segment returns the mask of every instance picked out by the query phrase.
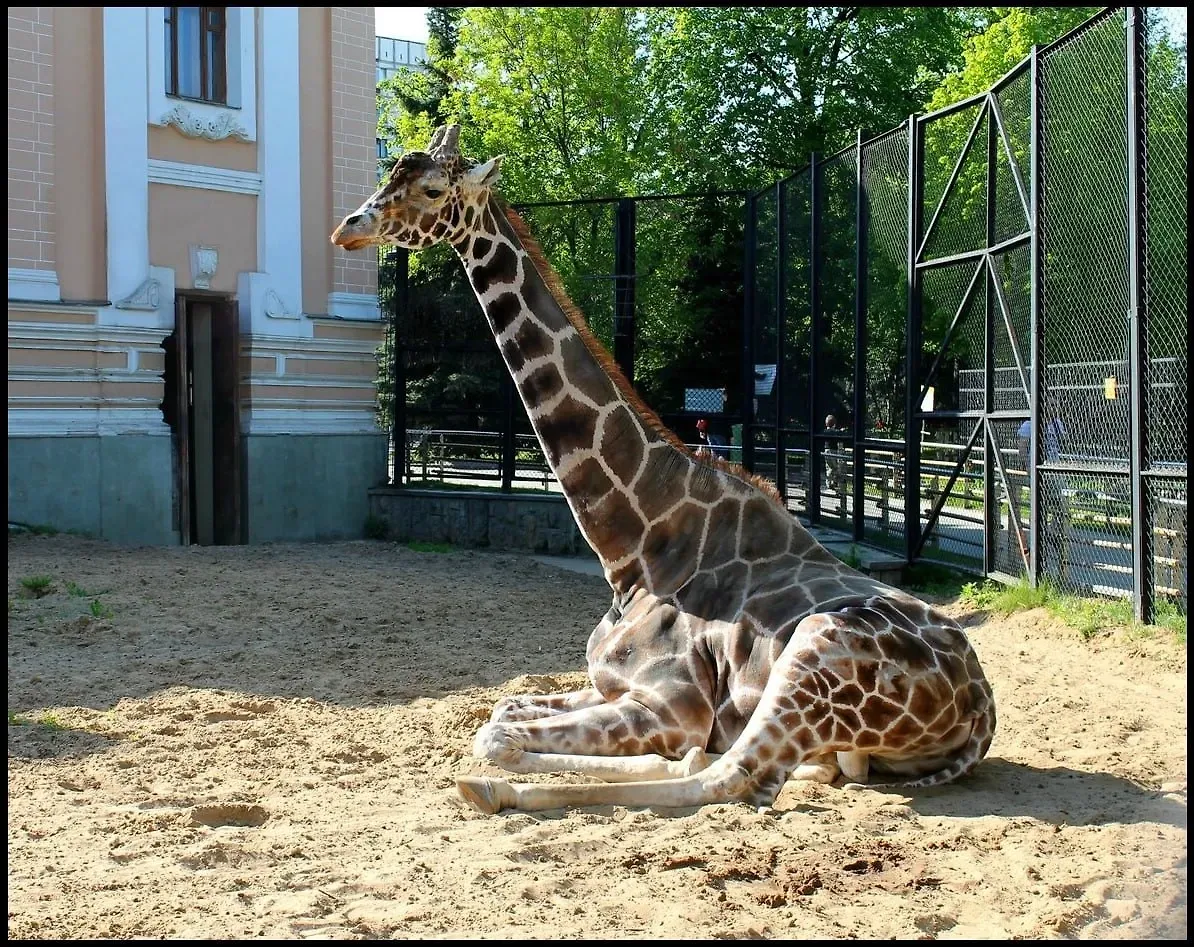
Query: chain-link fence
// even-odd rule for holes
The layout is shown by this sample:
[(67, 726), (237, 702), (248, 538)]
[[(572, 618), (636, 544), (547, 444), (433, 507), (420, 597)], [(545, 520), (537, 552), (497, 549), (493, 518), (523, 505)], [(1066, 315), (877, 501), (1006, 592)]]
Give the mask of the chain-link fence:
[[(532, 203), (515, 207), (588, 324), (647, 402), (681, 438), (695, 447), (703, 442), (695, 423), (702, 418), (709, 445), (725, 456), (741, 459), (743, 236), (743, 195), (730, 193)], [(458, 258), (446, 245), (416, 254), (388, 248), (379, 259), (379, 300), (387, 319), (387, 333), (379, 354), (378, 392), (380, 423), (391, 432), (391, 484), (472, 486), (502, 489), (559, 490)]]
[(751, 424), (754, 470), (776, 477), (791, 509), (810, 522), (917, 559), (939, 560), (994, 577), (1047, 580), (1065, 592), (1133, 597), (1139, 616), (1154, 618), (1158, 608), (1186, 608), (1187, 263), (1185, 195), (1188, 169), (1185, 50), (1156, 10), (1113, 8), (1029, 57), (989, 90), (823, 160), (754, 196), (748, 213), (750, 282), (747, 335), (758, 386), (779, 378), (779, 402), (758, 391)]
[[(1132, 598), (1141, 617), (1186, 606), (1187, 266), (1186, 46), (1170, 36), (1156, 10), (1112, 7), (1021, 63), (987, 91), (823, 158), (756, 194), (683, 195), (526, 205), (519, 209), (590, 325), (646, 401), (685, 442), (699, 444), (698, 418), (715, 450), (774, 480), (790, 510), (810, 523), (889, 550), (907, 561), (938, 560), (988, 576), (1048, 581), (1065, 591)], [(394, 482), (448, 479), (555, 485), (492, 341), (478, 333), (480, 314), (457, 261), (446, 251), (383, 258), (381, 298), (393, 321), (379, 378), (381, 409), (397, 432)]]

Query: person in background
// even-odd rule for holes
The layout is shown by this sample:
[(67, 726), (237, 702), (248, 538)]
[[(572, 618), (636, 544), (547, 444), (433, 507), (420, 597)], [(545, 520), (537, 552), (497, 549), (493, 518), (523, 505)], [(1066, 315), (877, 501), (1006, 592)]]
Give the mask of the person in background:
[(709, 457), (718, 456), (724, 458), (728, 458), (728, 447), (723, 437), (710, 431), (708, 420), (702, 417), (696, 423), (700, 445), (695, 453), (699, 456)]

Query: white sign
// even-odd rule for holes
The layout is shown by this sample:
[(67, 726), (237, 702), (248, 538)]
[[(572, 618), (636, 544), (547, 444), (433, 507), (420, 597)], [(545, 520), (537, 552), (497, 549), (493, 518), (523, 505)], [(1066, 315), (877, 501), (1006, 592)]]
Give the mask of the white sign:
[(777, 368), (776, 364), (758, 364), (754, 366), (755, 388), (754, 392), (756, 396), (771, 394), (775, 383)]

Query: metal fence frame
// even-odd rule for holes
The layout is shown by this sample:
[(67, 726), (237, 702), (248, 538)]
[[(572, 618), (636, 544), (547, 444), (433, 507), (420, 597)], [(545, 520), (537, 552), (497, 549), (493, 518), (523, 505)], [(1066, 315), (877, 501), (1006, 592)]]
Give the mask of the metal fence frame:
[[(855, 174), (854, 347), (851, 430), (846, 451), (852, 459), (851, 501), (846, 531), (854, 541), (866, 541), (866, 452), (889, 450), (892, 441), (868, 437), (866, 422), (870, 200), (864, 180), (864, 157), (872, 143), (901, 133), (907, 136), (908, 152), (903, 495), (903, 557), (909, 563), (928, 558), (926, 544), (972, 448), (982, 444), (982, 574), (1006, 581), (1013, 577), (998, 568), (994, 546), (1004, 494), (1023, 563), (1020, 571), (1034, 586), (1048, 574), (1041, 552), (1048, 540), (1042, 493), (1046, 476), (1111, 476), (1130, 479), (1132, 599), (1137, 620), (1154, 621), (1158, 604), (1153, 573), (1156, 536), (1151, 518), (1150, 483), (1187, 484), (1186, 468), (1154, 465), (1149, 452), (1149, 408), (1148, 311), (1146, 260), (1149, 232), (1144, 173), (1147, 161), (1144, 8), (1107, 8), (1050, 46), (1037, 49), (989, 89), (931, 114), (909, 116), (906, 124), (867, 141), (860, 130), (852, 147)], [(1041, 422), (1047, 371), (1041, 287), (1044, 266), (1042, 196), (1042, 61), (1114, 17), (1122, 21), (1126, 37), (1126, 96), (1123, 123), (1128, 159), (1126, 214), (1129, 239), (1127, 251), (1130, 450), (1121, 467), (1046, 458)], [(810, 351), (807, 392), (779, 391), (774, 418), (744, 417), (744, 463), (774, 474), (781, 496), (788, 498), (792, 443), (805, 432), (785, 426), (784, 398), (804, 397), (808, 407), (807, 487), (794, 511), (815, 526), (825, 526), (822, 454), (828, 441), (843, 439), (821, 431), (822, 349), (826, 339), (820, 295), (823, 222), (822, 170), (845, 153), (827, 157), (811, 154), (807, 167), (751, 196), (747, 209), (747, 271), (758, 276), (775, 255), (774, 308), (751, 279), (747, 283), (744, 337), (747, 367), (771, 360), (771, 348), (756, 357), (760, 309), (774, 317), (777, 384), (782, 386), (789, 299), (786, 282), (791, 248), (784, 207), (790, 185), (806, 174), (811, 218), (808, 248)], [(949, 345), (951, 332), (981, 284), (985, 291), (982, 410), (959, 405), (959, 411), (920, 410), (933, 369), (921, 364), (924, 349), (923, 276), (930, 268), (976, 260), (977, 269), (937, 355), (939, 361)], [(986, 149), (986, 239), (962, 252), (930, 258), (925, 251), (972, 145)], [(922, 421), (948, 419), (976, 423), (951, 475), (922, 525)], [(932, 122), (975, 109), (974, 125), (927, 225), (924, 220), (925, 130)], [(1029, 252), (1028, 351), (1020, 351), (994, 267), (1000, 255), (1025, 246)], [(1028, 419), (1031, 423), (1027, 522), (1020, 522), (1018, 493), (1002, 459), (995, 427)], [(1028, 77), (1028, 181), (1023, 181), (1000, 111), (1000, 92)], [(1023, 232), (1005, 238), (996, 233), (996, 172), (1002, 149), (1027, 217)], [(1014, 366), (1025, 388), (1023, 409), (1008, 409), (996, 392), (995, 338), (1006, 325)], [(776, 205), (775, 237), (760, 235), (760, 211)], [(744, 372), (744, 404), (750, 408), (754, 371)], [(769, 451), (774, 443), (774, 463), (759, 463)], [(985, 123), (986, 142), (975, 141)], [(1183, 355), (1174, 377), (1185, 372)]]

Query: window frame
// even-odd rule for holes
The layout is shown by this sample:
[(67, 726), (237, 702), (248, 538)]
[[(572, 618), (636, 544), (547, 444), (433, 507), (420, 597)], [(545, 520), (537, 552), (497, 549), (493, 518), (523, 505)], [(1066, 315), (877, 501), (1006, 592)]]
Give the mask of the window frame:
[[(179, 10), (178, 6), (164, 7), (164, 21), (170, 23), (169, 67), (166, 73), (166, 95), (171, 98), (228, 108), (228, 58), (228, 33), (229, 7), (197, 7), (199, 14), (199, 34), (200, 96), (185, 95), (179, 89)], [(218, 36), (222, 57), (222, 69), (215, 70), (209, 54), (209, 37), (212, 33)], [(209, 21), (211, 13), (218, 11), (219, 23), (213, 27)], [(209, 86), (209, 79), (213, 97), (208, 98), (205, 94)]]
[(167, 94), (168, 53), (164, 26), (165, 8), (147, 7), (146, 11), (149, 81), (146, 89), (150, 124), (157, 126), (176, 125), (183, 134), (196, 134), (182, 129), (178, 121), (181, 115), (188, 127), (203, 127), (197, 136), (219, 140), (226, 137), (235, 137), (245, 141), (257, 141), (257, 25), (260, 9), (252, 7), (225, 7), (226, 102), (222, 104)]

